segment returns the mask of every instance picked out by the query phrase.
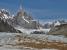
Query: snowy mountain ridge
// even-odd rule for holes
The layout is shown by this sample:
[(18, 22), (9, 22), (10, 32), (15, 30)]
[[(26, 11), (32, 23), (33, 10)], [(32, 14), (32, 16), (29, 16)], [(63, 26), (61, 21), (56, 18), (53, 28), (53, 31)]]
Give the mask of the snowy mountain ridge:
[(14, 15), (11, 15), (10, 11), (9, 11), (5, 9), (0, 9), (0, 18), (4, 20), (11, 19), (9, 18), (13, 19)]
[[(23, 11), (19, 12), (17, 12), (16, 16), (13, 15), (11, 16), (10, 12), (4, 9), (1, 9), (0, 12), (0, 18), (5, 21), (10, 25), (15, 28), (17, 27), (17, 31), (18, 30), (22, 31), (23, 30), (28, 32), (29, 31), (31, 32), (35, 30), (36, 32), (37, 30), (35, 29), (41, 28), (43, 28), (38, 30), (42, 31), (49, 32), (51, 28), (62, 24), (65, 24), (66, 22), (62, 20), (63, 21), (59, 21), (59, 20), (52, 23), (52, 22), (45, 25), (46, 28), (41, 27), (38, 22), (37, 24), (37, 21), (33, 20), (32, 16), (27, 16), (27, 13), (25, 11), (23, 14)], [(21, 28), (18, 29), (19, 25)], [(28, 28), (29, 30), (27, 30)], [(38, 26), (39, 26), (39, 27), (38, 28)]]

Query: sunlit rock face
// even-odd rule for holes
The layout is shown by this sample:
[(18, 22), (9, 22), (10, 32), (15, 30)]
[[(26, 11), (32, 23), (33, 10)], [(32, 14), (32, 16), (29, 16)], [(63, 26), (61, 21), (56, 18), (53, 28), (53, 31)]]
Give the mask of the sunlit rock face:
[(0, 9), (0, 18), (3, 19), (3, 20), (8, 22), (8, 24), (14, 27), (19, 27), (19, 26), (23, 28), (30, 29), (36, 29), (38, 25), (36, 21), (34, 20), (33, 19), (31, 15), (27, 14), (28, 13), (23, 10), (19, 10), (16, 15), (12, 16), (9, 11), (8, 11), (5, 9)]
[(31, 29), (33, 29), (38, 28), (36, 27), (37, 25), (36, 21), (33, 21), (33, 18), (25, 12), (23, 11), (19, 11), (15, 17), (14, 16), (14, 20), (15, 26), (18, 25), (24, 28)]

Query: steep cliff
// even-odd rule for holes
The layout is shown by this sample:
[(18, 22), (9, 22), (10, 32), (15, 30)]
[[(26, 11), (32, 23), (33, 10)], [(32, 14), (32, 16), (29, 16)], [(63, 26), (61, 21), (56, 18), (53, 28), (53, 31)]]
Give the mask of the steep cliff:
[(15, 27), (12, 27), (12, 26), (8, 24), (7, 19), (5, 22), (4, 20), (0, 19), (0, 32), (9, 32), (16, 33), (20, 33), (22, 32), (13, 28)]

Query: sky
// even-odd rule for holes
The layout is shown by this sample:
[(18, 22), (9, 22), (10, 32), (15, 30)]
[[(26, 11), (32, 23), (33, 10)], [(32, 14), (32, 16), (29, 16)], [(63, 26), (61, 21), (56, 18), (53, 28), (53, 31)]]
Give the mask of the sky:
[[(66, 19), (67, 21), (67, 0), (23, 0), (22, 4), (24, 9), (33, 16), (34, 19), (41, 20), (42, 22), (55, 20)], [(12, 12), (14, 12), (14, 13), (18, 11), (20, 3), (20, 0), (0, 0), (0, 8), (3, 8), (8, 9)]]

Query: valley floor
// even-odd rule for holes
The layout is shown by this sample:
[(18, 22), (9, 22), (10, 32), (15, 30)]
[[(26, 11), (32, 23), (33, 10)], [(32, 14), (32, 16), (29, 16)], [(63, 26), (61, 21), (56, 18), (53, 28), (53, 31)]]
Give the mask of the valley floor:
[[(66, 37), (63, 36), (60, 36), (58, 37), (58, 36), (54, 36), (54, 37), (51, 36), (48, 36), (44, 34), (29, 34), (28, 36), (27, 34), (23, 34), (23, 33), (0, 33), (0, 50), (67, 50), (67, 40), (66, 40)], [(64, 41), (64, 37), (66, 41)], [(59, 39), (57, 40), (56, 37)], [(51, 39), (54, 38), (54, 39)], [(48, 37), (49, 37), (49, 38)], [(51, 37), (51, 38), (50, 37)], [(62, 38), (61, 38), (62, 37)], [(50, 39), (49, 38), (50, 38)], [(60, 39), (60, 40), (59, 40)], [(63, 40), (62, 39), (63, 39)], [(51, 41), (50, 40), (51, 40)]]

